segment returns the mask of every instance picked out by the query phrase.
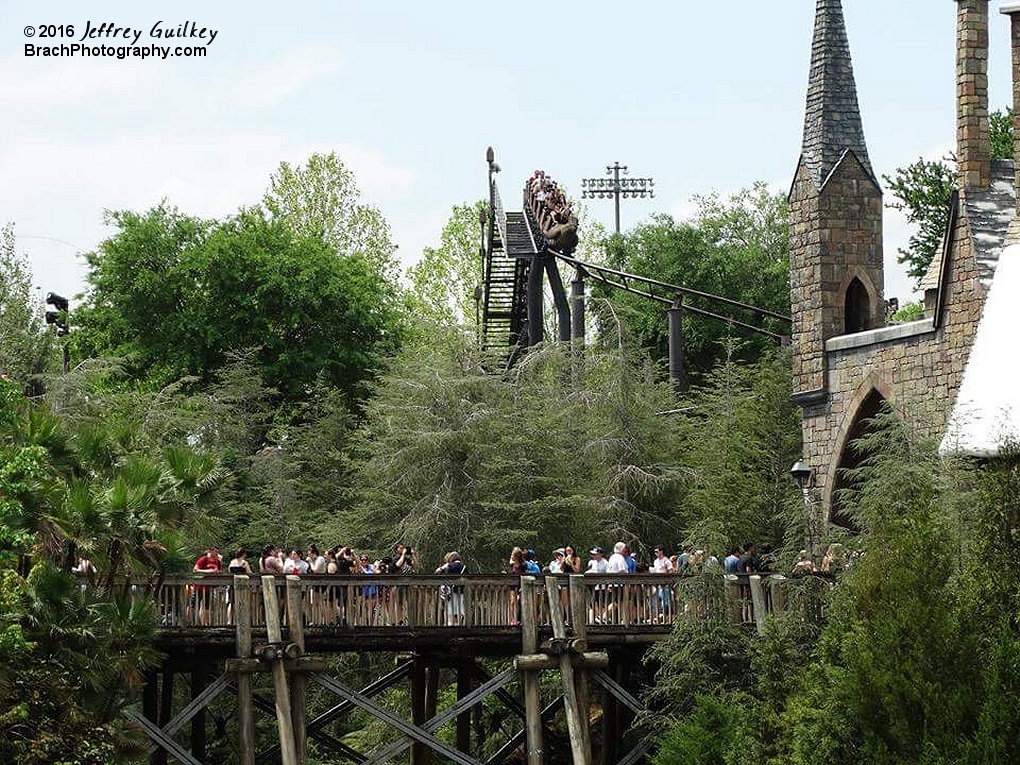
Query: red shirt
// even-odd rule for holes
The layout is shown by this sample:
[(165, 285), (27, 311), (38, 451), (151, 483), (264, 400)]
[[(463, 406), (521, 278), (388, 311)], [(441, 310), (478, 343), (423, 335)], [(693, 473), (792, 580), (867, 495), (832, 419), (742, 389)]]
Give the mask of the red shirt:
[(210, 557), (204, 553), (196, 562), (195, 568), (202, 572), (220, 571), (221, 567), (221, 563), (218, 557)]

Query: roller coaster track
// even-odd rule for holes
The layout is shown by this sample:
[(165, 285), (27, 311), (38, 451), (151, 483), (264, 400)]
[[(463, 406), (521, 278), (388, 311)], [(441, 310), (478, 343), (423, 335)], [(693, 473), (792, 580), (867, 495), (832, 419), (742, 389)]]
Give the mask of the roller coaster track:
[[(537, 342), (536, 335), (528, 331), (528, 286), (533, 268), (550, 270), (549, 260), (560, 261), (574, 268), (578, 277), (591, 279), (612, 288), (649, 299), (686, 313), (724, 322), (751, 332), (764, 335), (780, 343), (788, 343), (789, 335), (776, 330), (776, 325), (791, 326), (790, 316), (728, 298), (581, 260), (558, 251), (546, 240), (526, 204), (520, 212), (506, 212), (495, 178), (498, 167), (489, 148), (489, 213), (484, 235), (482, 337), (482, 350), (506, 369), (511, 366), (522, 348)], [(558, 273), (549, 272), (559, 285)], [(569, 310), (565, 320), (569, 323)]]

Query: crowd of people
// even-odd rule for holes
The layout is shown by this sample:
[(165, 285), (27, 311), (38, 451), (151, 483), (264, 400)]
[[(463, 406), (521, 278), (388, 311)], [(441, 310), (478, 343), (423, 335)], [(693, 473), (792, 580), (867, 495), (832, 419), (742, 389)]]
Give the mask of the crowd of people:
[(536, 170), (526, 183), (524, 190), (525, 207), (531, 214), (550, 246), (561, 254), (570, 255), (575, 251), (578, 243), (578, 220), (567, 202), (564, 192), (544, 171)]

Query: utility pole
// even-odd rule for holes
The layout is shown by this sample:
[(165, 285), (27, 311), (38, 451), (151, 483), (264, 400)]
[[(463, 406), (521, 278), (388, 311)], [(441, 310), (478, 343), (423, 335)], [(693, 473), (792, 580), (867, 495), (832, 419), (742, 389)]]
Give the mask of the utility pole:
[(627, 166), (615, 163), (606, 167), (607, 178), (590, 178), (582, 179), (582, 198), (614, 198), (615, 208), (615, 234), (620, 234), (620, 198), (654, 197), (654, 180), (650, 178), (621, 178), (621, 174), (626, 176), (629, 172)]

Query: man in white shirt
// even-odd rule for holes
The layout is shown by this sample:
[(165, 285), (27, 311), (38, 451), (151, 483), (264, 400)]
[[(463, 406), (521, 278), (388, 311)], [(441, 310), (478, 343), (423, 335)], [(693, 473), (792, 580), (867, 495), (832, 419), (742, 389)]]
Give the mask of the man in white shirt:
[(667, 574), (672, 573), (673, 569), (672, 561), (665, 554), (663, 547), (661, 545), (654, 548), (654, 559), (652, 563), (652, 573), (661, 574)]
[[(656, 595), (652, 602), (653, 607), (655, 611), (654, 616), (659, 623), (667, 621), (673, 613), (673, 599), (672, 586), (657, 587)], [(674, 569), (671, 559), (666, 555), (663, 547), (659, 545), (654, 548), (654, 558), (651, 569), (654, 574), (672, 574)]]
[(283, 570), (283, 574), (293, 574), (304, 575), (308, 573), (310, 568), (308, 563), (302, 556), (301, 551), (293, 548), (284, 563)]
[(627, 574), (628, 570), (627, 561), (624, 553), (626, 546), (624, 542), (617, 542), (614, 546), (614, 552), (610, 557), (607, 566), (607, 573), (614, 574)]
[(600, 547), (595, 547), (590, 550), (592, 557), (588, 564), (587, 573), (598, 574), (603, 574), (607, 573), (607, 562), (604, 557), (604, 550)]

